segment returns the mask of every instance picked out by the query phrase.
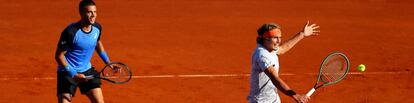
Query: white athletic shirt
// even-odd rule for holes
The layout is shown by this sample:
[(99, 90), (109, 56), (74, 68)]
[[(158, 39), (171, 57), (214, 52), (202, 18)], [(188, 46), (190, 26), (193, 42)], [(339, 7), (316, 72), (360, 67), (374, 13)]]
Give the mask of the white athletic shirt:
[(264, 72), (269, 66), (274, 66), (275, 69), (278, 74), (279, 70), (279, 62), (277, 54), (277, 50), (270, 52), (263, 47), (262, 45), (258, 44), (256, 49), (255, 49), (252, 57), (251, 66), (250, 87), (250, 92), (248, 98), (249, 102), (252, 103), (281, 103), (280, 98), (278, 94), (277, 93), (276, 88), (273, 84), (270, 79)]

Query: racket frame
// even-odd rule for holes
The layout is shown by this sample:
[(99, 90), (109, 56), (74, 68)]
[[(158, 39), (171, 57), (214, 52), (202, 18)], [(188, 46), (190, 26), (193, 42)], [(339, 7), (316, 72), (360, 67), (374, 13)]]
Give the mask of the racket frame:
[[(348, 72), (349, 72), (350, 66), (350, 62), (347, 56), (344, 54), (340, 52), (334, 52), (330, 54), (323, 60), (323, 61), (320, 66), (318, 77), (318, 78), (314, 86), (313, 87), (306, 95), (309, 97), (316, 91), (316, 89), (320, 88), (320, 87), (328, 85), (337, 83), (344, 79)], [(324, 66), (323, 66), (325, 63), (326, 62), (333, 56), (336, 56), (334, 55), (339, 55), (343, 57), (345, 59), (347, 67), (345, 72), (344, 75), (343, 75), (338, 79), (332, 82), (324, 82), (323, 84), (319, 85), (317, 84), (321, 81), (322, 75), (322, 71)]]
[[(106, 65), (104, 67), (100, 72), (97, 73), (99, 74), (94, 75), (90, 75), (86, 76), (86, 79), (90, 79), (97, 78), (105, 80), (112, 83), (119, 84), (123, 84), (131, 80), (132, 74), (132, 73), (127, 65), (121, 62), (111, 62)], [(121, 81), (119, 82), (109, 79), (109, 77), (104, 76), (103, 78), (101, 75), (105, 70), (107, 67), (112, 65), (114, 64), (118, 64), (123, 65), (126, 67), (121, 69), (126, 69), (128, 73), (129, 78), (125, 81)], [(123, 72), (125, 72), (124, 70)]]

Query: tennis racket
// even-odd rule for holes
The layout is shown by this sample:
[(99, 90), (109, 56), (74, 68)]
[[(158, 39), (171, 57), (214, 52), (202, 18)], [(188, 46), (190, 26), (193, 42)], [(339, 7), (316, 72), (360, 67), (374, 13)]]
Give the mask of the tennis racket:
[(98, 74), (94, 75), (90, 75), (86, 76), (86, 79), (90, 79), (97, 78), (108, 81), (112, 83), (119, 84), (123, 84), (127, 82), (131, 79), (132, 75), (132, 74), (129, 68), (126, 64), (119, 62), (110, 62), (112, 63), (108, 63)]
[(349, 70), (350, 64), (349, 60), (345, 54), (338, 52), (334, 52), (330, 54), (325, 58), (320, 66), (320, 68), (317, 81), (316, 82), (312, 89), (305, 95), (309, 97), (317, 90), (315, 89), (317, 89), (323, 86), (334, 84), (339, 82), (344, 79), (344, 78), (347, 74)]

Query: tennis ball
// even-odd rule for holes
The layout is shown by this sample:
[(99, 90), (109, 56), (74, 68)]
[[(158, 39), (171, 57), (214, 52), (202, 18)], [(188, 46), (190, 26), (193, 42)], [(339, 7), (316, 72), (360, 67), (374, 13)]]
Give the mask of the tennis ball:
[(358, 70), (362, 72), (366, 71), (365, 70), (365, 65), (364, 64), (360, 64), (359, 66), (358, 64)]

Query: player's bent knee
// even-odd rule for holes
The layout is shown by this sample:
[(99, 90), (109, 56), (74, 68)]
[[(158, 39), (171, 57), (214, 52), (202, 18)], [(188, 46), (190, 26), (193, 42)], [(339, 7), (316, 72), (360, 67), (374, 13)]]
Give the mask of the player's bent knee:
[(72, 100), (72, 95), (68, 93), (63, 93), (65, 94), (59, 94), (58, 97), (58, 102), (61, 103), (70, 103)]

